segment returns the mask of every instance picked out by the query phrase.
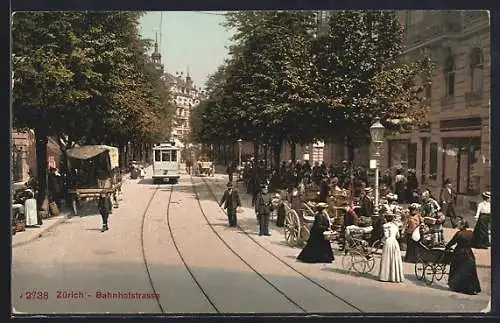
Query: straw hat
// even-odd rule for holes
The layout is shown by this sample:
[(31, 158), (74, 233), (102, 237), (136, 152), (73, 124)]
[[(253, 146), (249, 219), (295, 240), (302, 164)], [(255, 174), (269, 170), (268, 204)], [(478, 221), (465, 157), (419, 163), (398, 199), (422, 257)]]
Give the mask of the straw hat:
[(317, 204), (316, 207), (316, 208), (321, 209), (323, 209), (328, 208), (328, 204), (323, 202), (321, 202)]
[(486, 191), (482, 193), (482, 196), (485, 198), (491, 198), (491, 193), (488, 191)]
[(228, 182), (227, 185), (228, 188), (233, 187), (233, 186), (232, 182)]

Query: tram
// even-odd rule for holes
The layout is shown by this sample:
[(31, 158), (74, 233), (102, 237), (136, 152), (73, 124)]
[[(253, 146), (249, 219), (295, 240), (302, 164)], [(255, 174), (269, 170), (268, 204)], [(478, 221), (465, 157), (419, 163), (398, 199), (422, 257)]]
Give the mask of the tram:
[(180, 177), (181, 159), (181, 154), (180, 150), (181, 148), (175, 145), (175, 142), (171, 142), (167, 143), (162, 143), (153, 147), (153, 173), (152, 177), (155, 184), (164, 182), (166, 180), (169, 182), (173, 182), (177, 183)]

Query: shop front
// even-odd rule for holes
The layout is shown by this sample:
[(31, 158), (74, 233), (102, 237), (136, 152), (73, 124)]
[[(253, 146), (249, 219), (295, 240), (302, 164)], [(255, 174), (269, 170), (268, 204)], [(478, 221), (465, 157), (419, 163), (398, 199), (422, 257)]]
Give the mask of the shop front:
[(456, 138), (442, 138), (442, 163), (443, 167), (442, 172), (442, 184), (446, 179), (450, 179), (456, 189), (458, 194), (465, 195), (479, 195), (481, 188), (481, 179), (484, 174), (483, 165), (481, 155), (481, 137), (460, 137)]

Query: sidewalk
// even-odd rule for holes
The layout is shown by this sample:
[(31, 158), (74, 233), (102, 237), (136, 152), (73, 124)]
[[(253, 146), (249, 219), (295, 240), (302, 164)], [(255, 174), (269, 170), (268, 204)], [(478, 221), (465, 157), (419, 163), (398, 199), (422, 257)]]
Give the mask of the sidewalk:
[(68, 216), (71, 211), (66, 211), (57, 216), (48, 218), (43, 220), (43, 224), (41, 226), (33, 227), (26, 227), (25, 231), (19, 232), (12, 236), (12, 248), (24, 245), (30, 243), (43, 236), (43, 234), (58, 225), (68, 220)]
[[(491, 248), (487, 249), (472, 249), (474, 254), (476, 258), (476, 266), (484, 268), (491, 268)], [(238, 189), (240, 193), (240, 197), (244, 200), (250, 205), (250, 196), (244, 192), (246, 192), (243, 183), (238, 183)], [(457, 230), (449, 228), (444, 228), (444, 235), (445, 241), (450, 241)], [(220, 173), (216, 175), (221, 175)]]
[[(64, 206), (59, 216), (51, 217), (43, 219), (43, 223), (41, 226), (31, 227), (26, 227), (25, 231), (19, 232), (12, 236), (12, 248), (18, 247), (32, 242), (39, 238), (43, 237), (44, 234), (60, 224), (70, 221), (72, 212)], [(130, 173), (125, 173), (122, 180), (122, 185), (126, 183), (130, 178)]]

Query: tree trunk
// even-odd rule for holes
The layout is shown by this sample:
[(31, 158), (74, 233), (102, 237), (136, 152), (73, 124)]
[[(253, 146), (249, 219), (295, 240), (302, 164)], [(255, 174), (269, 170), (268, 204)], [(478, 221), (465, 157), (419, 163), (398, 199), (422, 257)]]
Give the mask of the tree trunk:
[(349, 178), (350, 182), (350, 186), (351, 192), (354, 192), (354, 182), (353, 178), (354, 162), (354, 144), (351, 138), (346, 138), (346, 143), (348, 158), (348, 162), (350, 170)]
[(47, 149), (48, 139), (46, 131), (43, 129), (35, 129), (36, 148), (37, 168), (37, 177), (38, 187), (37, 206), (38, 210), (42, 210), (44, 202), (47, 198), (48, 189), (47, 184), (47, 170), (48, 166), (47, 159)]
[(281, 150), (282, 144), (280, 141), (279, 143), (275, 145), (274, 150), (274, 166), (277, 170), (278, 169), (280, 164)]
[(68, 190), (70, 181), (70, 178), (71, 174), (69, 173), (68, 160), (67, 151), (71, 146), (71, 142), (68, 137), (68, 143), (67, 141), (66, 145), (61, 142), (61, 136), (59, 135), (56, 137), (58, 142), (61, 153), (61, 159), (60, 166), (59, 164), (61, 174), (64, 176), (63, 187), (63, 196), (65, 201), (69, 202)]
[(264, 145), (264, 164), (267, 169), (268, 163), (268, 146), (266, 145)]
[(296, 161), (296, 145), (295, 141), (291, 141), (290, 143), (291, 147), (291, 159), (294, 164)]

